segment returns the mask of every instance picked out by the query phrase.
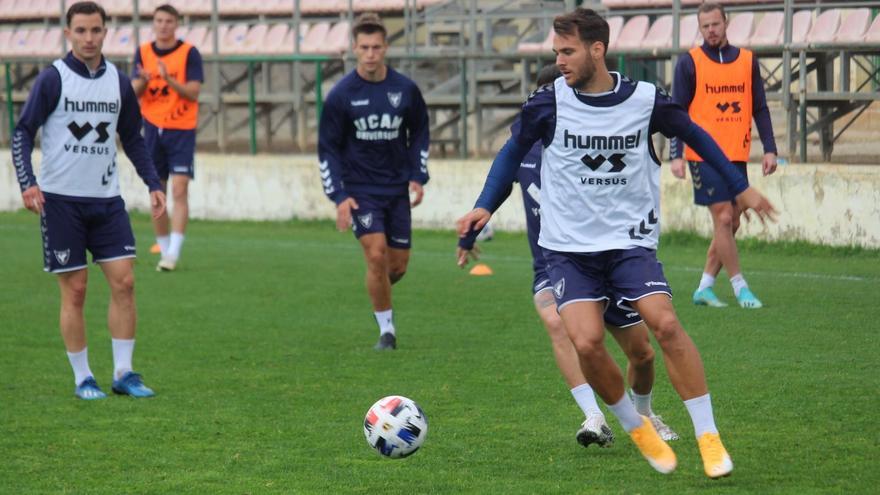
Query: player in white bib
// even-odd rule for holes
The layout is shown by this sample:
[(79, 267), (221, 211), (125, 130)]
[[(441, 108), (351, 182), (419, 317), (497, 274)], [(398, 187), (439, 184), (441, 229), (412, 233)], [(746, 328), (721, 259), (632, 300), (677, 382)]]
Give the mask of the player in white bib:
[(693, 422), (705, 472), (713, 478), (729, 475), (734, 467), (716, 427), (701, 358), (695, 346), (679, 322), (671, 303), (671, 291), (656, 256), (659, 233), (659, 166), (649, 137), (655, 132), (678, 137), (700, 153), (709, 165), (719, 169), (741, 206), (755, 211), (760, 219), (773, 218), (774, 208), (761, 194), (723, 166), (730, 165), (717, 145), (665, 92), (646, 82), (635, 82), (607, 70), (605, 62), (609, 33), (608, 23), (592, 10), (579, 9), (554, 19), (556, 63), (564, 76), (534, 92), (524, 106), (520, 118), (522, 125), (497, 156), (474, 209), (457, 222), (460, 236), (487, 223), (501, 196), (511, 187), (521, 160), (535, 142), (540, 140), (544, 149), (542, 157), (541, 230), (538, 243), (542, 248), (562, 321), (576, 349), (585, 378), (612, 411), (652, 467), (663, 474), (674, 471), (678, 459), (647, 418), (639, 414), (626, 394), (621, 371), (604, 346), (603, 312), (607, 304), (638, 311), (660, 344), (673, 386), (684, 401)]
[[(101, 50), (106, 31), (106, 12), (94, 2), (80, 2), (72, 4), (66, 15), (65, 33), (72, 51), (40, 73), (31, 91), (13, 135), (13, 160), (25, 207), (41, 216), (44, 262), (44, 270), (57, 275), (61, 296), (60, 329), (74, 374), (76, 397), (87, 400), (105, 398), (89, 367), (86, 340), (84, 309), (88, 277), (87, 250), (101, 269), (110, 287), (110, 300), (107, 322), (112, 339), (114, 365), (113, 392), (134, 397), (150, 397), (153, 392), (132, 369), (136, 321), (133, 262), (136, 252), (135, 241), (118, 182), (116, 135), (149, 190), (154, 219), (165, 211), (165, 199), (157, 174), (140, 134), (141, 119), (137, 101), (128, 78), (102, 56)], [(31, 160), (35, 137), (40, 127), (42, 155), (39, 183), (34, 175)]]

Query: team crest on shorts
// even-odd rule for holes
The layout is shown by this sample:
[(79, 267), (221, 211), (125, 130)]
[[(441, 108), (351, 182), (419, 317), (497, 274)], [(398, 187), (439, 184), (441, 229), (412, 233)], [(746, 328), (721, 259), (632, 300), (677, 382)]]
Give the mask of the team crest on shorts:
[(358, 220), (361, 224), (363, 227), (368, 229), (371, 227), (373, 218), (372, 213), (368, 213), (368, 214), (358, 216)]
[(69, 260), (70, 254), (70, 248), (62, 251), (57, 250), (53, 250), (55, 257), (59, 264), (63, 266), (67, 264)]
[(560, 299), (563, 297), (565, 289), (565, 278), (561, 278), (553, 287), (554, 296), (558, 299)]
[(401, 102), (402, 96), (402, 92), (388, 92), (387, 95), (389, 101), (394, 108), (398, 108)]

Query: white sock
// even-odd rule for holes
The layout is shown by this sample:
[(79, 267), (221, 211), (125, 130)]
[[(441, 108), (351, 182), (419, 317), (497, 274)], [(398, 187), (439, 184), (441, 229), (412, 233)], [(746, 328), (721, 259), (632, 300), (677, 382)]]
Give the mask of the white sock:
[(88, 359), (87, 346), (80, 351), (75, 353), (67, 352), (68, 358), (73, 370), (75, 378), (75, 385), (79, 385), (85, 379), (93, 375), (88, 363)]
[(621, 424), (625, 431), (630, 432), (643, 424), (643, 419), (636, 410), (632, 402), (626, 394), (625, 392), (620, 400), (615, 404), (608, 404), (609, 409), (613, 412)]
[(395, 329), (393, 323), (393, 309), (382, 311), (378, 311), (374, 312), (375, 317), (377, 322), (379, 326), (380, 334), (388, 333), (395, 334)]
[(640, 415), (647, 416), (651, 416), (653, 413), (651, 406), (652, 396), (652, 391), (644, 395), (638, 394), (632, 391), (632, 400), (636, 409)]
[(704, 272), (701, 277), (699, 285), (698, 290), (702, 290), (706, 288), (709, 288), (713, 286), (715, 281), (715, 276)]
[(746, 281), (740, 272), (729, 279), (735, 294), (738, 298), (741, 289), (748, 287)]
[(705, 433), (718, 433), (714, 420), (713, 412), (712, 408), (710, 395), (707, 393), (706, 395), (683, 401), (691, 417), (694, 426), (695, 434), (698, 438)]
[(170, 235), (170, 241), (167, 253), (168, 257), (176, 261), (179, 258), (181, 249), (183, 244), (185, 235), (183, 233), (173, 232)]
[(157, 236), (156, 239), (158, 245), (159, 245), (162, 257), (167, 255), (170, 243), (170, 237), (166, 235), (167, 236)]
[(112, 345), (114, 364), (114, 375), (115, 379), (119, 379), (127, 372), (132, 371), (132, 358), (135, 341), (134, 339), (112, 339)]
[(586, 417), (593, 414), (602, 414), (602, 411), (600, 410), (593, 391), (590, 385), (585, 383), (571, 389), (571, 393), (577, 403)]

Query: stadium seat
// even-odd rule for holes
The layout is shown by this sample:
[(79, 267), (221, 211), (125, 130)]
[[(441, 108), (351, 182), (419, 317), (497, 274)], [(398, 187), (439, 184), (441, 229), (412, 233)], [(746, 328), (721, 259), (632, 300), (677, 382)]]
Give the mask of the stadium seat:
[(110, 16), (120, 16), (129, 17), (133, 16), (133, 6), (131, 1), (125, 0), (104, 0), (100, 3), (105, 9), (106, 13)]
[(103, 51), (105, 55), (112, 57), (116, 57), (128, 55), (133, 55), (135, 51), (133, 36), (133, 28), (129, 25), (123, 25), (115, 29), (111, 34), (108, 30), (108, 36), (106, 37)]
[[(272, 54), (283, 53), (286, 47), (285, 44), (287, 36), (290, 32), (290, 26), (286, 23), (277, 23), (271, 25), (265, 35), (262, 45), (257, 47), (256, 53), (265, 54)], [(290, 39), (291, 42), (290, 47), (292, 47), (292, 35)]]
[(804, 43), (812, 23), (812, 12), (809, 10), (803, 10), (795, 13), (792, 20), (792, 43)]
[(841, 24), (834, 41), (838, 43), (857, 43), (862, 41), (868, 28), (871, 18), (871, 13), (870, 9), (864, 8), (843, 11), (846, 15)]
[(641, 48), (654, 49), (671, 47), (672, 39), (673, 24), (671, 15), (667, 14), (657, 18), (650, 27), (644, 37), (641, 43)]
[(754, 23), (754, 14), (751, 12), (744, 12), (732, 17), (729, 23), (727, 31), (727, 35), (729, 43), (735, 46), (745, 46), (752, 35), (752, 30)]
[[(623, 26), (624, 20), (622, 16), (613, 16), (606, 19), (609, 25), (609, 43), (608, 48), (615, 46), (617, 39), (619, 36)], [(552, 43), (552, 36), (551, 39), (551, 45)]]
[(269, 25), (265, 23), (260, 23), (253, 26), (249, 29), (245, 38), (242, 44), (236, 48), (236, 53), (247, 54), (254, 54), (264, 52), (265, 42), (269, 29)]
[(165, 0), (139, 0), (139, 14), (142, 16), (151, 16), (155, 10), (155, 8), (165, 3), (172, 3)]
[(301, 44), (301, 53), (317, 53), (325, 39), (330, 29), (329, 23), (325, 22), (318, 22), (311, 27), (303, 40)]
[(616, 48), (619, 50), (625, 50), (638, 49), (648, 30), (649, 22), (647, 15), (639, 15), (631, 18), (625, 23), (617, 40)]
[(14, 29), (0, 29), (0, 56), (7, 56), (11, 55), (12, 40), (14, 33)]
[(520, 42), (517, 47), (517, 52), (522, 53), (534, 54), (537, 53), (546, 53), (552, 50), (552, 44), (555, 37), (555, 33), (552, 28), (551, 28), (547, 36), (543, 40), (535, 42)]
[(194, 46), (201, 51), (201, 47), (203, 46), (208, 29), (207, 25), (199, 25), (191, 27), (188, 31), (185, 36), (182, 36), (183, 40), (189, 43)]
[(821, 13), (817, 18), (810, 29), (806, 37), (806, 43), (828, 43), (834, 40), (836, 34), (840, 24), (841, 13), (839, 9), (830, 9)]
[(10, 39), (8, 53), (11, 56), (21, 57), (32, 56), (36, 52), (36, 47), (40, 40), (36, 39), (42, 37), (45, 33), (45, 28), (30, 29), (28, 28), (20, 28), (14, 32)]
[(212, 7), (212, 0), (188, 0), (187, 2), (177, 7), (182, 15), (193, 16), (206, 16), (210, 15)]
[(341, 21), (336, 24), (328, 31), (323, 43), (318, 47), (317, 53), (338, 55), (345, 53), (348, 49), (350, 42), (350, 25), (348, 21)]
[(45, 33), (40, 44), (36, 48), (34, 55), (42, 57), (50, 57), (54, 58), (60, 56), (62, 49), (63, 32), (61, 27), (56, 26), (48, 29)]
[(58, 18), (62, 17), (60, 3), (56, 0), (36, 0), (32, 2), (32, 7), (37, 18)]
[(698, 40), (702, 41), (699, 31), (699, 24), (697, 14), (690, 14), (680, 18), (679, 47), (689, 49), (689, 48), (696, 45)]
[(246, 23), (238, 23), (229, 28), (222, 40), (219, 48), (220, 54), (234, 54), (241, 53), (249, 28)]
[(347, 10), (348, 8), (348, 0), (300, 0), (300, 9), (301, 13), (306, 15), (325, 14), (337, 14)]
[[(211, 55), (215, 54), (213, 46), (213, 42), (214, 30), (208, 29), (202, 42), (202, 45), (197, 47), (202, 54), (207, 54)], [(226, 34), (230, 28), (228, 24), (220, 24), (217, 31), (219, 44), (222, 51), (222, 46), (224, 42)]]
[(781, 41), (783, 35), (784, 23), (784, 12), (769, 12), (765, 13), (755, 28), (754, 33), (749, 39), (745, 46), (771, 46), (778, 45)]
[(864, 41), (868, 43), (880, 43), (880, 15), (878, 15), (871, 24), (864, 36)]

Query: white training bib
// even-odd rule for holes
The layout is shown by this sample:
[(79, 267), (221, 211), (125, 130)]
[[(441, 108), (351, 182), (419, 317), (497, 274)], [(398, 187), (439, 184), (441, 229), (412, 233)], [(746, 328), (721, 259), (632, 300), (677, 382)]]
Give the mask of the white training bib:
[(98, 79), (85, 78), (73, 71), (60, 59), (52, 63), (61, 76), (61, 92), (58, 104), (42, 127), (41, 147), (42, 153), (39, 182), (41, 190), (55, 194), (80, 197), (108, 198), (120, 195), (116, 161), (116, 132), (121, 103), (119, 76), (115, 65), (107, 61), (105, 71)]
[(607, 107), (593, 106), (582, 102), (561, 77), (555, 80), (556, 123), (553, 141), (543, 150), (541, 175), (542, 195), (540, 246), (562, 252), (596, 252), (617, 249), (627, 249), (640, 246), (655, 249), (659, 238), (659, 165), (651, 155), (649, 126), (657, 88), (649, 83), (638, 82), (634, 93), (622, 103)]

